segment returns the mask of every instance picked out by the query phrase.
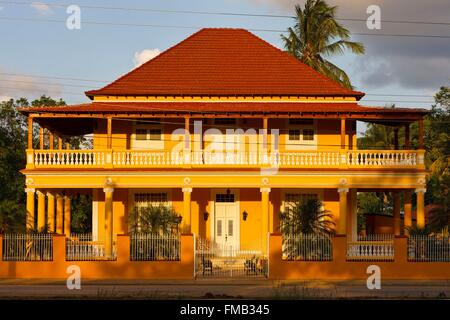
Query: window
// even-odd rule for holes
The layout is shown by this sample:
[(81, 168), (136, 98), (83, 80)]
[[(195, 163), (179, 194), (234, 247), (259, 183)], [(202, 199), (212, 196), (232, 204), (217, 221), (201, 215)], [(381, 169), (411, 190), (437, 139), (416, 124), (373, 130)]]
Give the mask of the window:
[(289, 120), (289, 124), (292, 125), (312, 125), (314, 124), (314, 120), (312, 119), (293, 118), (292, 118), (290, 119)]
[(162, 132), (161, 129), (151, 129), (149, 130), (150, 140), (155, 141), (160, 141), (161, 139)]
[(314, 129), (304, 129), (303, 132), (303, 140), (308, 141), (313, 141), (314, 139)]
[(299, 141), (300, 139), (300, 130), (298, 129), (290, 129), (289, 132), (289, 140), (294, 141)]
[(225, 193), (227, 194), (216, 194), (216, 202), (226, 203), (235, 202), (235, 199), (234, 194), (230, 193)]
[(147, 130), (143, 129), (136, 129), (136, 140), (147, 140)]
[(156, 205), (163, 204), (168, 202), (168, 196), (167, 192), (157, 192), (155, 193), (135, 193), (134, 196), (135, 205), (138, 207), (145, 207), (151, 205), (151, 206)]
[(215, 124), (229, 125), (233, 125), (236, 124), (236, 119), (234, 118), (217, 118), (214, 120)]
[(228, 220), (228, 236), (233, 236), (233, 220)]
[(222, 236), (222, 220), (217, 220), (217, 235), (218, 237)]
[(303, 201), (309, 199), (317, 199), (319, 195), (315, 194), (311, 194), (293, 193), (286, 193), (285, 196), (285, 205), (292, 205), (300, 201)]

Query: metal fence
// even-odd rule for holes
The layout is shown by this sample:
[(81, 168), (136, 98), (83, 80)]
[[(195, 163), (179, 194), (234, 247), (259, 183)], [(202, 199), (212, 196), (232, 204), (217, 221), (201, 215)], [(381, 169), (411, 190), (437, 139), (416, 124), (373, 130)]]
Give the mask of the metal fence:
[(93, 241), (92, 234), (71, 234), (69, 238), (66, 239), (66, 261), (85, 261), (108, 260), (116, 260), (116, 243), (117, 242), (113, 241), (113, 248), (111, 256), (107, 256), (105, 250), (105, 241)]
[(53, 243), (51, 234), (5, 234), (3, 237), (3, 261), (53, 261)]
[(267, 277), (268, 273), (268, 258), (262, 252), (262, 250), (242, 250), (233, 246), (221, 245), (215, 243), (207, 239), (196, 238), (195, 251), (195, 277), (223, 278), (244, 277)]
[(141, 233), (135, 233), (130, 235), (130, 260), (135, 261), (176, 261), (180, 260), (181, 252), (181, 243), (179, 234), (174, 234), (164, 235)]
[(287, 234), (283, 235), (282, 252), (282, 256), (284, 260), (314, 261), (331, 261), (333, 257), (333, 253), (332, 236), (325, 234)]
[(354, 261), (394, 261), (394, 234), (370, 234), (368, 235), (359, 235), (351, 237), (347, 245), (347, 260)]
[(408, 260), (416, 262), (450, 262), (450, 236), (446, 235), (411, 235), (408, 239)]

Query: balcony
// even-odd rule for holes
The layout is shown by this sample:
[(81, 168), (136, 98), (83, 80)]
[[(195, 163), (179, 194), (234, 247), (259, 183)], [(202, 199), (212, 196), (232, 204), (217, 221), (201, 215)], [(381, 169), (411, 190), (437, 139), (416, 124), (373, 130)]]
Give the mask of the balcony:
[(286, 168), (290, 169), (299, 168), (372, 169), (424, 169), (424, 150), (324, 150), (316, 151), (255, 153), (249, 152), (223, 152), (189, 151), (174, 152), (166, 151), (128, 150), (95, 150), (27, 150), (27, 169), (45, 169), (49, 168), (56, 169), (86, 168), (101, 169), (146, 168), (222, 168), (231, 167), (256, 168), (267, 167)]

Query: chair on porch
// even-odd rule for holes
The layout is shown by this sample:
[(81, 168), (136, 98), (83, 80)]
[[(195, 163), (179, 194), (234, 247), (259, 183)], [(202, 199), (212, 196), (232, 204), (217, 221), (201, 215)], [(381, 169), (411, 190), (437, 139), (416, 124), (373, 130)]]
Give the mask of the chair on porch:
[(252, 255), (254, 256), (250, 259), (247, 259), (244, 263), (244, 268), (247, 275), (250, 274), (259, 274), (262, 270), (260, 269), (259, 262), (259, 257), (256, 257), (256, 255)]
[(209, 272), (212, 276), (213, 268), (213, 264), (211, 260), (210, 259), (206, 259), (204, 255), (202, 255), (202, 272), (204, 276), (206, 272)]

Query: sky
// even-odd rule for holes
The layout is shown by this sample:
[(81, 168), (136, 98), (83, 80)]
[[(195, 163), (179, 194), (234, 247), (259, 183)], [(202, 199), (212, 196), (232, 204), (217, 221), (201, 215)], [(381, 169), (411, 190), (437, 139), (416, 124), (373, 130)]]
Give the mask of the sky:
[[(302, 5), (305, 1), (291, 0), (207, 0), (93, 1), (75, 1), (68, 3), (61, 1), (0, 1), (0, 100), (22, 97), (32, 99), (44, 94), (63, 99), (70, 104), (89, 102), (83, 91), (101, 87), (182, 40), (202, 27), (222, 27), (245, 28), (279, 48), (283, 47), (280, 34), (295, 23), (290, 17), (256, 17), (229, 15), (182, 13), (171, 13), (166, 11), (197, 11), (213, 13), (229, 13), (288, 16), (293, 15), (295, 3)], [(371, 35), (352, 35), (353, 40), (363, 42), (366, 48), (365, 56), (356, 56), (348, 52), (330, 59), (348, 73), (356, 89), (368, 93), (360, 104), (372, 106), (384, 106), (394, 103), (398, 106), (429, 108), (440, 86), (450, 86), (450, 1), (444, 0), (327, 0), (332, 5), (336, 5), (338, 18), (361, 19), (365, 21), (340, 21), (353, 33), (363, 33)], [(65, 11), (70, 3), (81, 7), (81, 30), (69, 30), (66, 26), (66, 20), (70, 15)], [(366, 25), (367, 9), (371, 5), (378, 5), (381, 10), (381, 30), (369, 30)], [(443, 22), (448, 24), (390, 23), (386, 21), (410, 21)], [(386, 37), (379, 34), (416, 35), (430, 35), (434, 37)], [(105, 7), (123, 8), (113, 10)]]

